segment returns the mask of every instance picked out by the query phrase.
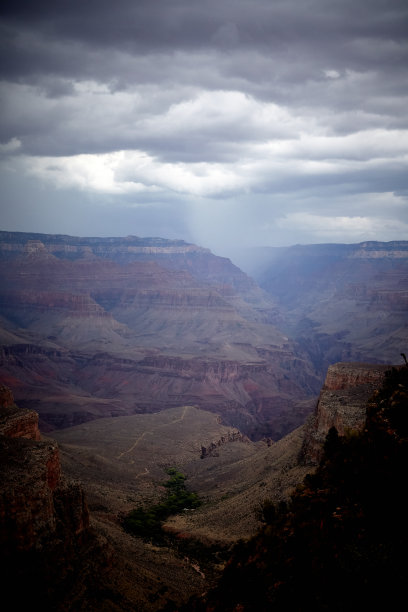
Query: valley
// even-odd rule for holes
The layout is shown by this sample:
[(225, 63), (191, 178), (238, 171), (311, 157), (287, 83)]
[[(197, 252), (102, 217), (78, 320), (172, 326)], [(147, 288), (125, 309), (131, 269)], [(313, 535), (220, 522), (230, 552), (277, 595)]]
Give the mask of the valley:
[[(80, 499), (81, 529), (90, 551), (98, 549), (107, 568), (102, 584), (82, 584), (75, 596), (75, 609), (173, 611), (216, 585), (234, 544), (251, 539), (262, 525), (264, 504), (286, 502), (306, 475), (316, 470), (326, 436), (333, 425), (342, 436), (363, 429), (367, 400), (381, 384), (389, 363), (398, 363), (407, 344), (408, 243), (365, 243), (361, 245), (314, 245), (262, 251), (253, 262), (248, 255), (246, 267), (259, 284), (229, 261), (195, 245), (158, 238), (90, 238), (0, 232), (0, 384), (8, 388), (6, 412), (14, 400), (26, 416), (38, 412), (41, 435), (35, 429), (34, 440), (57, 450), (62, 474), (84, 490), (72, 500)], [(123, 518), (137, 507), (150, 508), (164, 499), (169, 467), (185, 474), (187, 490), (198, 494), (201, 506), (167, 517), (163, 524), (164, 540), (160, 543), (132, 536), (123, 529)], [(60, 494), (71, 499), (61, 483), (51, 494), (50, 507), (60, 508)], [(32, 420), (13, 436), (33, 427)], [(5, 458), (10, 444), (3, 439)], [(14, 504), (12, 486), (7, 494)]]
[[(129, 604), (145, 610), (158, 610), (170, 600), (179, 605), (187, 600), (189, 595), (198, 594), (213, 585), (218, 576), (230, 548), (239, 538), (251, 536), (260, 525), (258, 515), (263, 500), (269, 496), (285, 496), (308, 469), (297, 465), (297, 456), (301, 449), (302, 437), (299, 430), (284, 441), (269, 446), (266, 442), (252, 442), (234, 430), (221, 424), (217, 415), (186, 406), (151, 414), (99, 419), (52, 433), (60, 447), (62, 468), (67, 475), (81, 482), (86, 492), (92, 525), (107, 538), (115, 552), (115, 564), (111, 579)], [(165, 494), (166, 469), (174, 466), (187, 476), (186, 489), (197, 492), (202, 503), (200, 507), (169, 518), (163, 526), (173, 542), (162, 546), (125, 534), (120, 519), (138, 506), (149, 507), (161, 500)], [(184, 553), (183, 542), (188, 543), (188, 551)], [(212, 449), (203, 457), (205, 448)], [(154, 602), (148, 600), (155, 593)], [(213, 552), (206, 552), (208, 546)]]
[[(230, 543), (241, 535), (252, 533), (258, 524), (255, 515), (258, 502), (278, 487), (269, 481), (278, 473), (280, 481), (283, 464), (289, 469), (300, 451), (301, 428), (282, 441), (272, 444), (265, 441), (253, 442), (238, 431), (221, 424), (219, 418), (211, 413), (188, 406), (153, 414), (101, 419), (52, 433), (60, 446), (65, 470), (82, 482), (87, 489), (90, 506), (107, 506), (116, 514), (129, 511), (134, 505), (155, 503), (163, 493), (162, 482), (167, 479), (165, 469), (175, 466), (187, 476), (187, 485), (202, 497), (204, 506), (194, 511), (195, 516), (203, 516), (202, 522), (206, 527), (207, 533), (201, 535), (209, 540)], [(223, 503), (217, 522), (215, 518), (218, 501), (225, 502), (228, 497), (231, 503), (230, 515), (224, 514), (227, 504)], [(284, 494), (291, 489), (291, 480), (288, 476), (287, 483), (280, 482), (280, 494)], [(208, 512), (215, 515), (209, 521)], [(234, 507), (240, 513), (234, 516)], [(206, 500), (210, 502), (211, 508), (206, 506)]]
[[(154, 611), (178, 608), (216, 585), (234, 544), (252, 538), (262, 525), (264, 504), (286, 502), (306, 475), (315, 470), (326, 434), (334, 424), (341, 432), (361, 430), (364, 426), (365, 404), (382, 381), (388, 366), (361, 364), (336, 364), (329, 369), (316, 411), (306, 423), (277, 442), (266, 440), (254, 442), (234, 428), (223, 425), (218, 415), (190, 406), (171, 408), (158, 413), (102, 418), (52, 432), (53, 439), (39, 435), (34, 412), (15, 408), (11, 392), (3, 388), (0, 397), (0, 443), (2, 455), (3, 493), (6, 503), (15, 504), (15, 479), (23, 480), (25, 503), (15, 529), (11, 532), (8, 514), (0, 513), (0, 536), (7, 534), (6, 547), (21, 547), (32, 528), (25, 529), (31, 511), (44, 540), (39, 550), (48, 557), (56, 545), (52, 538), (54, 528), (44, 531), (44, 512), (49, 524), (53, 526), (50, 509), (59, 507), (60, 489), (70, 509), (64, 521), (64, 542), (73, 539), (71, 516), (82, 517), (79, 533), (86, 532), (89, 543), (81, 555), (85, 569), (74, 590), (67, 584), (61, 609), (75, 605), (75, 609), (134, 610)], [(123, 519), (138, 506), (147, 509), (165, 498), (169, 467), (185, 474), (187, 490), (197, 493), (201, 503), (198, 508), (182, 511), (166, 519), (163, 525), (164, 538), (159, 542), (130, 535), (123, 528)], [(38, 505), (37, 478), (49, 484), (55, 503)], [(18, 445), (22, 471), (29, 463), (30, 471), (23, 477), (18, 475), (10, 449)], [(20, 565), (17, 575), (25, 576), (23, 550), (16, 560)], [(54, 595), (62, 578), (55, 576)], [(40, 475), (45, 468), (50, 475), (45, 479)], [(76, 553), (70, 552), (76, 565)], [(95, 558), (96, 545), (100, 551)]]

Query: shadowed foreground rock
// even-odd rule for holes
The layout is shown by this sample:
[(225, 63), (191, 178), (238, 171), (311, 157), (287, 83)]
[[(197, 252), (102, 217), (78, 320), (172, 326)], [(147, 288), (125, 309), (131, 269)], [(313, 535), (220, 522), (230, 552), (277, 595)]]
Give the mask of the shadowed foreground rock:
[(33, 598), (41, 600), (41, 606), (46, 609), (60, 610), (80, 609), (86, 594), (92, 590), (97, 594), (98, 588), (92, 574), (99, 576), (102, 569), (110, 564), (107, 544), (89, 528), (89, 516), (84, 494), (80, 486), (65, 479), (61, 473), (58, 444), (53, 440), (41, 438), (38, 426), (38, 414), (29, 410), (20, 410), (14, 403), (11, 392), (6, 387), (0, 387), (0, 545), (1, 552), (0, 571), (2, 595), (6, 600), (8, 595), (13, 603), (13, 607), (31, 602)]
[[(236, 546), (217, 586), (203, 598), (191, 602), (182, 612), (284, 612), (288, 610), (324, 612), (359, 612), (363, 610), (398, 610), (406, 597), (408, 531), (406, 518), (405, 485), (408, 456), (408, 368), (404, 366), (390, 368), (366, 404), (366, 420), (360, 432), (355, 430), (341, 437), (335, 427), (329, 429), (320, 462), (313, 474), (308, 475), (286, 503), (277, 505), (268, 501), (264, 506), (264, 526), (255, 537)], [(350, 364), (350, 373), (363, 380), (362, 369)], [(339, 364), (338, 373), (345, 372), (345, 364)], [(331, 371), (329, 382), (339, 378)]]

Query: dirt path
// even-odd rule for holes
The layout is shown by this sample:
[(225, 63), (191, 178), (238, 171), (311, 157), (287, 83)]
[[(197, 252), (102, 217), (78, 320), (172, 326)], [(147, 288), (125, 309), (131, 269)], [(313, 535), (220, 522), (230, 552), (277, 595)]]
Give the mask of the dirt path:
[(124, 451), (117, 456), (117, 459), (121, 459), (125, 454), (128, 454), (133, 451), (141, 440), (147, 435), (153, 435), (154, 432), (149, 431), (145, 431), (142, 435), (137, 438), (130, 448)]
[(137, 438), (134, 442), (131, 447), (126, 450), (122, 452), (116, 457), (119, 461), (123, 456), (132, 452), (143, 438), (147, 435), (154, 435), (156, 431), (162, 428), (166, 428), (175, 423), (182, 422), (184, 419), (190, 407), (189, 406), (185, 406), (180, 417), (169, 422), (165, 424), (157, 426), (153, 431), (146, 431)]
[(183, 410), (182, 414), (180, 418), (176, 419), (167, 425), (173, 424), (177, 422), (182, 422), (184, 419), (186, 415), (186, 414), (190, 407), (189, 406), (185, 406), (183, 409)]

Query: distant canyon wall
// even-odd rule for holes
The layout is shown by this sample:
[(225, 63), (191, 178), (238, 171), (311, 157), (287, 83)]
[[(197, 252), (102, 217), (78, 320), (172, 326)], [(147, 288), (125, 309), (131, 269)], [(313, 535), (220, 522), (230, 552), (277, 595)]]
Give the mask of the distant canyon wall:
[(238, 427), (256, 439), (267, 435), (277, 439), (301, 423), (319, 389), (318, 377), (303, 351), (278, 328), (280, 314), (273, 300), (249, 277), (227, 259), (215, 256), (207, 249), (182, 242), (155, 238), (91, 238), (0, 232), (0, 381), (10, 386), (21, 406), (39, 411), (43, 430), (48, 431), (105, 416), (157, 411), (180, 405), (194, 405), (219, 413), (227, 424)]
[(282, 327), (308, 354), (313, 364), (323, 375), (329, 365), (341, 361), (356, 361), (376, 363), (396, 363), (401, 352), (408, 352), (408, 241), (377, 242), (373, 241), (356, 244), (332, 244), (298, 245), (291, 247), (255, 249), (247, 252), (248, 266), (243, 266), (275, 300), (282, 310), (284, 320)]

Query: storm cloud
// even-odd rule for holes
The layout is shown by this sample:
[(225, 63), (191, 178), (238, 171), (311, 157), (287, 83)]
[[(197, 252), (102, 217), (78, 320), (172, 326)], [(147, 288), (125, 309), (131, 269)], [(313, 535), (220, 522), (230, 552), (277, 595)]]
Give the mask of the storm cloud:
[(3, 189), (0, 221), (3, 229), (62, 233), (112, 235), (158, 235), (191, 239), (222, 253), (235, 245), (288, 244), (296, 242), (315, 242), (408, 239), (408, 93), (408, 6), (405, 0), (289, 0), (274, 2), (259, 0), (146, 0), (110, 2), (103, 0), (47, 2), (4, 2), (1, 11), (1, 40), (2, 48), (0, 152)]

